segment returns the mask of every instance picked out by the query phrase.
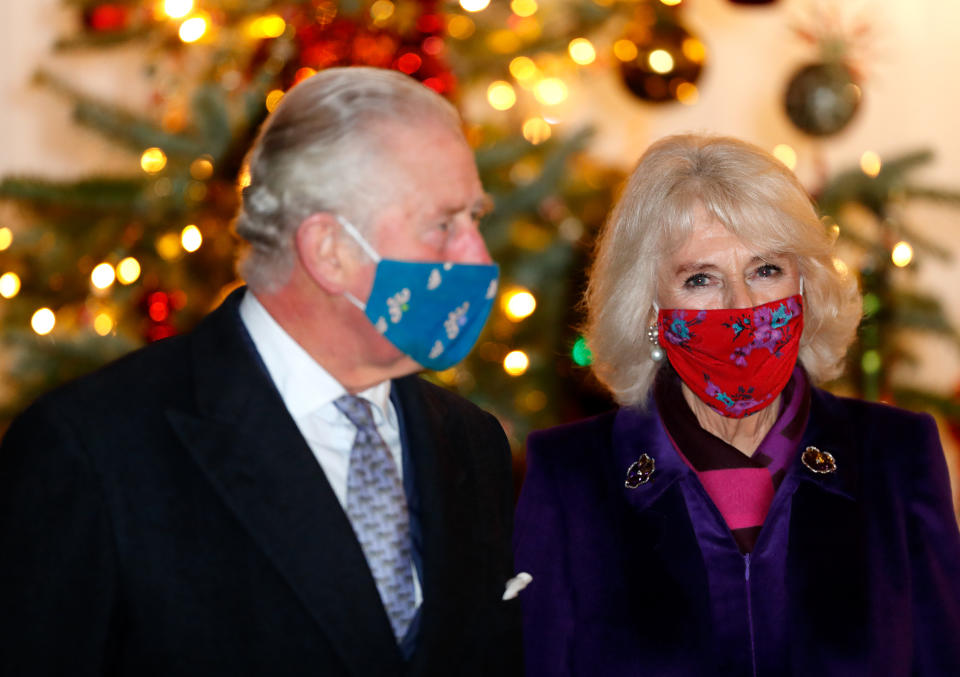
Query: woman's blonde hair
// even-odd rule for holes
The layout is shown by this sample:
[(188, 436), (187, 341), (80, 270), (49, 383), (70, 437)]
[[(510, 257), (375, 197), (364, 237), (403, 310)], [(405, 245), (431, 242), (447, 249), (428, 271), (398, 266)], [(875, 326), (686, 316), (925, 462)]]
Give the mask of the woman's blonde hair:
[(863, 312), (857, 282), (832, 256), (834, 237), (819, 219), (810, 197), (792, 172), (772, 156), (757, 147), (735, 138), (687, 134), (667, 137), (653, 144), (638, 161), (599, 239), (585, 297), (587, 316), (585, 333), (593, 358), (593, 371), (621, 405), (643, 405), (659, 364), (651, 360), (646, 328), (654, 321), (658, 259), (682, 244), (692, 230), (699, 207), (756, 250), (795, 255), (803, 281), (804, 307), (804, 330), (801, 338), (799, 360), (815, 383), (838, 376)]

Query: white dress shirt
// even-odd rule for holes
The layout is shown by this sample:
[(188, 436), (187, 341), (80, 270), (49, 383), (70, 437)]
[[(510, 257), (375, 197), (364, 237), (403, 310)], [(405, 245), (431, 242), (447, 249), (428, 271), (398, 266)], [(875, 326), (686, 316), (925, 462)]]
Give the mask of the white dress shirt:
[[(335, 400), (347, 393), (346, 389), (305, 351), (276, 321), (248, 288), (239, 306), (239, 314), (287, 409), (325, 474), (342, 507), (346, 508), (348, 466), (350, 454), (357, 429), (334, 404)], [(375, 426), (389, 449), (401, 478), (403, 474), (402, 451), (397, 413), (390, 399), (390, 381), (385, 381), (357, 394), (370, 402)], [(418, 578), (414, 570), (415, 601), (418, 606), (423, 599)]]

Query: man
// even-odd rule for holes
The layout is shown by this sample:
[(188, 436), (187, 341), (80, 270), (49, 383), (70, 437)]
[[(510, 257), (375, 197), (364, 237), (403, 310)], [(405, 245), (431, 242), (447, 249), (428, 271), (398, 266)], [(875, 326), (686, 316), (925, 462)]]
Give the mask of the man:
[(491, 304), (497, 275), (476, 226), (485, 198), (455, 111), (439, 96), (398, 72), (358, 68), (326, 70), (292, 89), (264, 125), (248, 159), (251, 178), (235, 228), (250, 246), (241, 268), (249, 287), (236, 291), (192, 333), (153, 345), (39, 400), (11, 426), (0, 451), (0, 675), (503, 675), (519, 671), (518, 602), (501, 600), (513, 569), (509, 549), (512, 508), (509, 449), (497, 421), (462, 399), (412, 376), (424, 367), (444, 368), (470, 348)]

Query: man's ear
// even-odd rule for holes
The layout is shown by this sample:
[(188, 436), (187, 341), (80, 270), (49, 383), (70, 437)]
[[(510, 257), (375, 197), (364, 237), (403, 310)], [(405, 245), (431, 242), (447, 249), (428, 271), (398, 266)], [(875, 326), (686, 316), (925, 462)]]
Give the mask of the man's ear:
[(297, 257), (306, 274), (319, 286), (329, 293), (334, 295), (342, 293), (347, 287), (351, 271), (355, 266), (350, 255), (349, 246), (340, 235), (342, 229), (334, 215), (328, 212), (319, 212), (309, 216), (300, 223), (295, 234), (295, 244)]

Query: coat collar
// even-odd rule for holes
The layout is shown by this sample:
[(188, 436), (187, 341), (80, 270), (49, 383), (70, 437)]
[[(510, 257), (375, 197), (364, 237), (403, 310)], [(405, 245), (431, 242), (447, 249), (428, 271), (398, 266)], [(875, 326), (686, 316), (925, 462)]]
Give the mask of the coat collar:
[[(661, 497), (668, 488), (692, 472), (673, 447), (654, 404), (651, 400), (646, 410), (635, 407), (623, 407), (617, 413), (613, 424), (612, 437), (615, 460), (615, 479), (628, 502), (637, 510), (645, 510)], [(625, 481), (632, 465), (645, 454), (654, 461), (654, 469), (649, 481), (634, 488), (625, 486)]]
[[(809, 422), (801, 441), (799, 452), (788, 472), (788, 477), (792, 475), (799, 482), (856, 502), (860, 496), (860, 475), (862, 463), (860, 458), (856, 423), (843, 414), (846, 410), (837, 397), (819, 389), (812, 388), (811, 407)], [(824, 474), (813, 473), (803, 462), (802, 455), (807, 446), (813, 446), (832, 455), (835, 461), (836, 471)]]
[(192, 336), (196, 410), (168, 410), (167, 417), (177, 434), (217, 492), (291, 586), (353, 674), (399, 674), (403, 662), (358, 541), (323, 472), (283, 404), (242, 325), (237, 309), (244, 290), (236, 291), (197, 327)]

